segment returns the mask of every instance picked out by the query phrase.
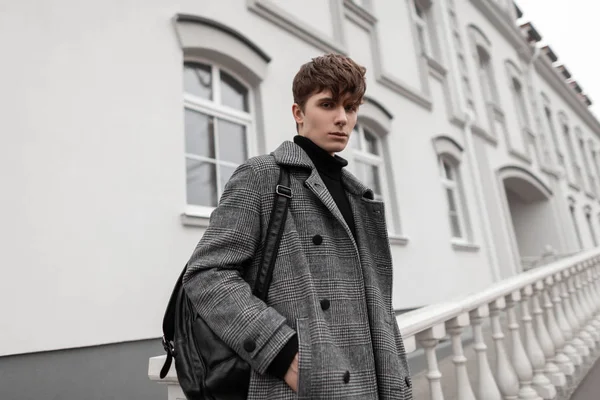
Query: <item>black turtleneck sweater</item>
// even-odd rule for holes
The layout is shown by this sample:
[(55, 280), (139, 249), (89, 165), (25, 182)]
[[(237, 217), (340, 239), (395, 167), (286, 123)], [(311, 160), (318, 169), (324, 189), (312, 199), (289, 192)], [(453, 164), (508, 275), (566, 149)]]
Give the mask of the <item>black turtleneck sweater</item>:
[[(312, 161), (351, 231), (355, 239), (356, 235), (354, 220), (350, 205), (342, 184), (342, 169), (349, 163), (344, 159), (336, 155), (332, 156), (324, 150), (305, 137), (298, 135), (294, 137), (294, 142), (298, 145), (305, 151)], [(297, 335), (294, 335), (282, 349), (269, 366), (267, 370), (270, 374), (283, 379), (298, 350), (298, 342)]]
[(354, 220), (350, 204), (342, 184), (342, 169), (349, 163), (344, 159), (336, 155), (332, 156), (309, 139), (302, 136), (298, 135), (294, 137), (294, 142), (298, 145), (305, 151), (312, 161), (341, 213), (353, 236), (356, 238), (356, 234)]

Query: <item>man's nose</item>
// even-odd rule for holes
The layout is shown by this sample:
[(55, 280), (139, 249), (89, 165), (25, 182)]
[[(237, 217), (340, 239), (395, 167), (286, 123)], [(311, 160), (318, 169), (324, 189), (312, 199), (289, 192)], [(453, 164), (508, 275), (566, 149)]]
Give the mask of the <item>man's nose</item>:
[(334, 123), (337, 125), (341, 125), (342, 126), (346, 125), (348, 120), (346, 111), (344, 107), (340, 106), (337, 110)]

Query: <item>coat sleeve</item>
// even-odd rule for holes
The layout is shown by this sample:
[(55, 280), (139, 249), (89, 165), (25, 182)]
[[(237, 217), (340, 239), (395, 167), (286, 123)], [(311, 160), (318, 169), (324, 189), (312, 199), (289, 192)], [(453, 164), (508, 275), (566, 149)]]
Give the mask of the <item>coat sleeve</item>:
[(259, 247), (261, 238), (261, 215), (262, 209), (260, 192), (261, 182), (251, 163), (247, 162), (236, 169), (226, 186), (218, 206), (211, 215), (209, 226), (193, 253), (182, 281), (187, 294), (199, 314), (218, 337), (249, 363), (251, 367), (259, 373), (264, 374), (272, 361), (296, 332), (286, 324), (286, 319), (275, 310), (253, 295), (251, 286), (242, 278), (242, 270), (251, 263)]

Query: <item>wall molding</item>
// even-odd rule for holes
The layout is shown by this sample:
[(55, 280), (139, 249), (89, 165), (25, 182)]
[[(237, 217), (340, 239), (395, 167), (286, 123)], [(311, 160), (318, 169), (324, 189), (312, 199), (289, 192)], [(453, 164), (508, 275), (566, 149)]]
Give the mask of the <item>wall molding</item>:
[(314, 28), (303, 22), (298, 18), (268, 0), (247, 0), (247, 9), (266, 19), (306, 42), (327, 53), (332, 53), (347, 54), (347, 50), (343, 44), (340, 22), (336, 15), (339, 8), (339, 0), (328, 0), (331, 8), (332, 20), (332, 24), (334, 32), (334, 37), (328, 37), (324, 34), (319, 34)]

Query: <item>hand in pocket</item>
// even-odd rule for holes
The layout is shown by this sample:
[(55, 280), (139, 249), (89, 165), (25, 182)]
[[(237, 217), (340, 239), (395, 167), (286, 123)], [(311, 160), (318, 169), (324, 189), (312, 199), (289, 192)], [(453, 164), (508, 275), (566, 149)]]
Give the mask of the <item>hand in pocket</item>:
[(292, 390), (297, 393), (298, 391), (298, 354), (297, 352), (284, 377), (285, 381)]

